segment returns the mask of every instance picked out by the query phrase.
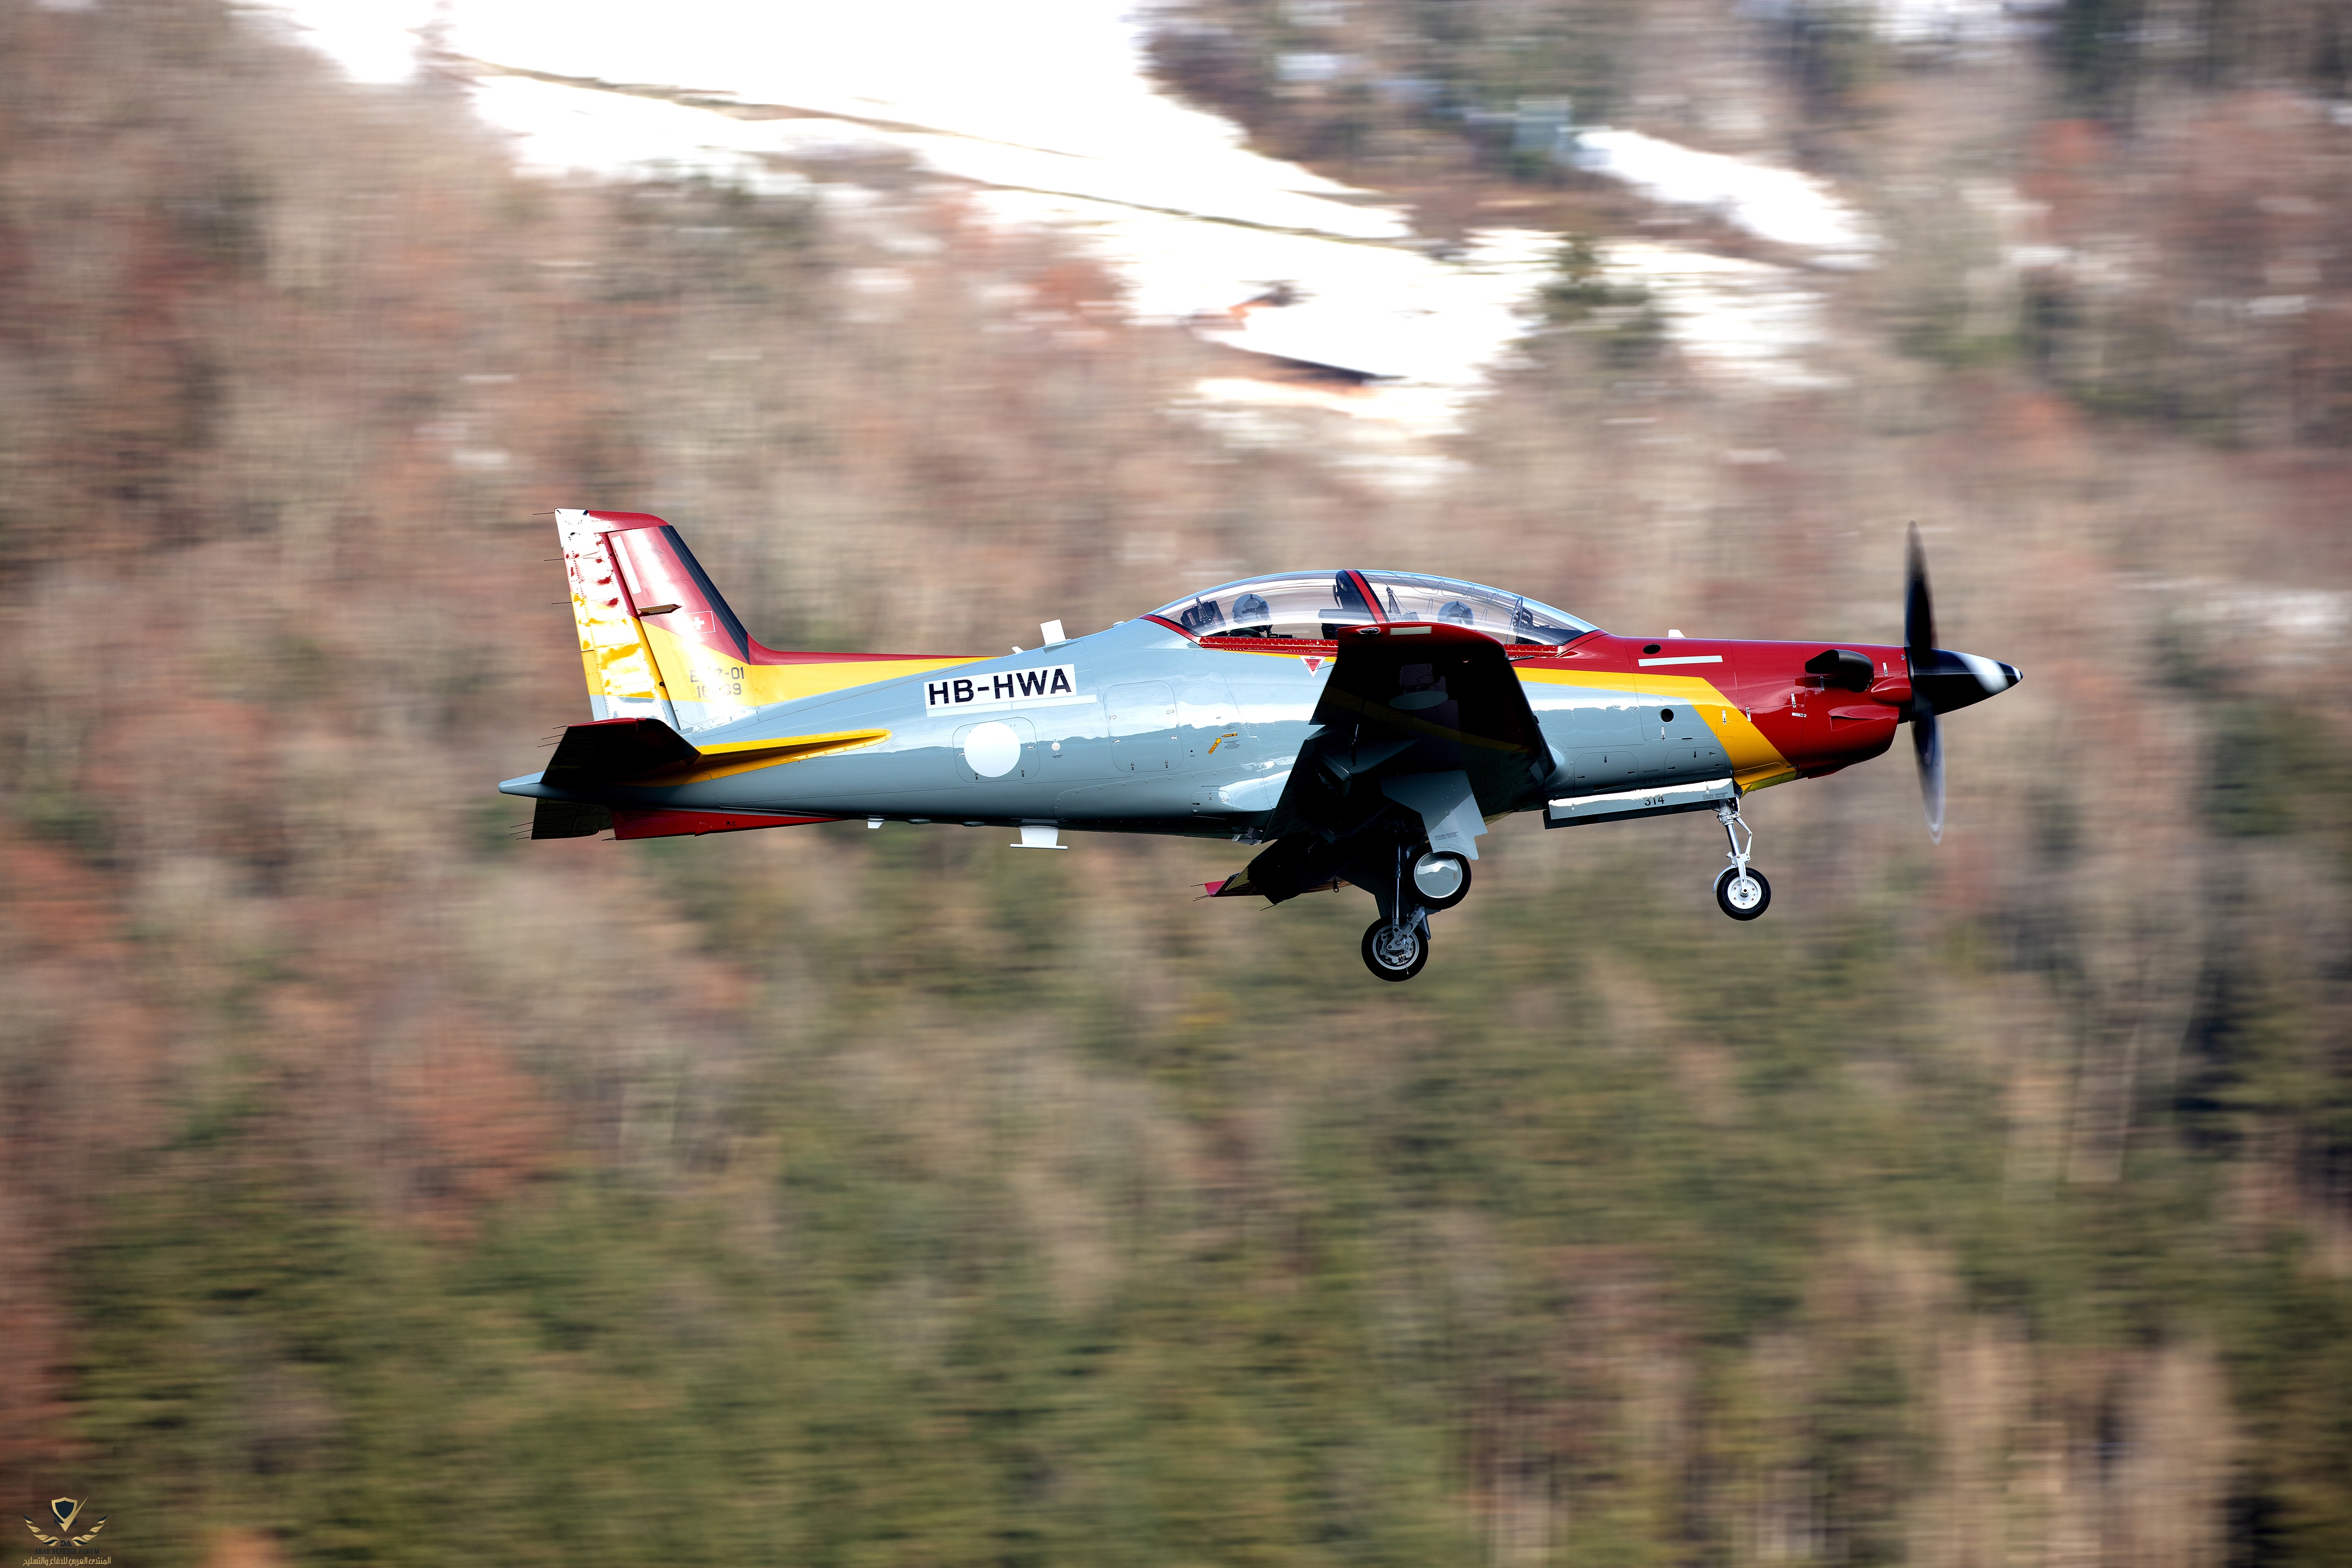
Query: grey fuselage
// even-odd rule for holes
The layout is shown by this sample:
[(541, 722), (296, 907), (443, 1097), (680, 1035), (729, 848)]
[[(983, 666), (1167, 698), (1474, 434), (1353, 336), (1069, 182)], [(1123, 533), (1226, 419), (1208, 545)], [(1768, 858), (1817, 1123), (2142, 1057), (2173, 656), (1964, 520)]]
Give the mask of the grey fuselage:
[[(551, 789), (533, 774), (499, 786), (508, 794), (624, 806), (815, 817), (954, 821), (1251, 839), (1279, 801), (1334, 662), (1328, 653), (1206, 648), (1153, 619), (1135, 619), (1087, 636), (1001, 657), (773, 705), (740, 720), (691, 734), (701, 749), (866, 731), (885, 737), (848, 749), (667, 787), (607, 786), (587, 793)], [(1631, 675), (1621, 681), (1571, 685), (1523, 680), (1554, 764), (1549, 779), (1531, 771), (1517, 810), (1538, 808), (1547, 797), (1724, 777), (1728, 763), (1719, 740), (1703, 722), (1662, 722), (1657, 695)], [(1023, 696), (1021, 684), (1046, 692), (1051, 671), (1067, 666), (1070, 691)], [(1010, 728), (981, 737), (994, 746), (970, 744), (983, 724)]]

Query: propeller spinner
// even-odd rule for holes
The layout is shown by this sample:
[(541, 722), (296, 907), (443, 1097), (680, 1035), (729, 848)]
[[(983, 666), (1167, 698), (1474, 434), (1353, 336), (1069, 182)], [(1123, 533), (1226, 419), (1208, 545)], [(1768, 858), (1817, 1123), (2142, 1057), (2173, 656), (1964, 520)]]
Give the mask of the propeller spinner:
[(1982, 657), (1937, 648), (1932, 601), (1918, 530), (1915, 523), (1907, 533), (1905, 654), (1911, 692), (1911, 726), (1927, 826), (1933, 841), (1940, 842), (1945, 807), (1945, 780), (1937, 716), (1979, 702), (2017, 684), (2022, 675), (2013, 665)]

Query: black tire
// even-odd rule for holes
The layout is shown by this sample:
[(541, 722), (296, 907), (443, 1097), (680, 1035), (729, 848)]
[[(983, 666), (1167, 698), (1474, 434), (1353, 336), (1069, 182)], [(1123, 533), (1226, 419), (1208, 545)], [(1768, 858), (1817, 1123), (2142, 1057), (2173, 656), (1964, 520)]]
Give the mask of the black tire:
[[(1367, 930), (1361, 944), (1361, 953), (1368, 970), (1384, 981), (1402, 982), (1417, 976), (1426, 963), (1430, 946), (1427, 923), (1416, 920), (1404, 932), (1402, 938), (1393, 943), (1387, 940), (1391, 935), (1391, 925), (1386, 919), (1375, 921)], [(1402, 956), (1397, 950), (1410, 945), (1410, 962), (1400, 966), (1390, 962), (1383, 956)]]
[[(1472, 882), (1471, 867), (1466, 858), (1452, 852), (1425, 852), (1417, 857), (1408, 873), (1408, 880), (1413, 883), (1414, 895), (1427, 912), (1439, 912), (1454, 907), (1466, 897)], [(1431, 897), (1421, 883), (1420, 871), (1423, 865), (1433, 861), (1450, 862), (1459, 874), (1460, 882), (1450, 894), (1435, 898)]]
[(1740, 907), (1731, 886), (1738, 873), (1737, 867), (1727, 866), (1718, 875), (1714, 885), (1717, 901), (1723, 913), (1735, 920), (1748, 921), (1760, 917), (1769, 907), (1771, 894), (1769, 883), (1763, 873), (1751, 866), (1745, 874), (1756, 883), (1758, 895), (1750, 907)]

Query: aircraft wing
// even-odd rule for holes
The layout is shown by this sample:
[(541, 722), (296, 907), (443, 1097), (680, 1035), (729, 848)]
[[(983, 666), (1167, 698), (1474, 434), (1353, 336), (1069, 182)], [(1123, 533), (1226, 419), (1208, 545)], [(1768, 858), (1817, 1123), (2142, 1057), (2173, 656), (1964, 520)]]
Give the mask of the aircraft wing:
[(1317, 729), (1301, 752), (1265, 831), (1277, 841), (1223, 891), (1261, 893), (1278, 901), (1340, 872), (1357, 852), (1345, 846), (1351, 836), (1399, 805), (1421, 815), (1433, 844), (1476, 856), (1469, 840), (1484, 831), (1483, 818), (1517, 809), (1551, 767), (1539, 726), (1501, 643), (1481, 633), (1444, 622), (1351, 628), (1340, 640), (1333, 669), (1312, 718)]

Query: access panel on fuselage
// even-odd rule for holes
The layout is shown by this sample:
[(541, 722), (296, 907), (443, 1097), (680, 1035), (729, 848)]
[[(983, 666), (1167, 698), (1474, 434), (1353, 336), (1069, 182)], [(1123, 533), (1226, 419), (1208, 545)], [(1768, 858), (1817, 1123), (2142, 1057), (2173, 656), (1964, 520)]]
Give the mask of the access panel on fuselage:
[(1630, 686), (1624, 690), (1543, 688), (1530, 694), (1542, 704), (1538, 712), (1548, 739), (1568, 762), (1566, 785), (1580, 792), (1602, 792), (1648, 782), (1722, 777), (1730, 765), (1719, 741), (1692, 703), (1658, 692)]
[(1659, 699), (1661, 720), (1659, 741), (1661, 779), (1706, 779), (1725, 777), (1729, 768), (1728, 755), (1696, 705), (1662, 695)]
[(1248, 764), (1241, 711), (1227, 683), (1217, 674), (1198, 673), (1165, 681), (1129, 682), (1113, 685), (1105, 693), (1107, 768), (1097, 774), (1104, 782), (1068, 789), (1056, 798), (1055, 815), (1072, 821), (1165, 822), (1176, 818), (1231, 816), (1234, 812), (1219, 798), (1219, 785), (1238, 776)]
[(1129, 682), (1110, 687), (1105, 695), (1109, 746), (1103, 760), (1104, 772), (1112, 778), (1174, 772), (1179, 756), (1178, 707), (1174, 688), (1168, 681)]
[(1178, 707), (1178, 737), (1182, 755), (1182, 766), (1189, 769), (1229, 766), (1238, 762), (1244, 750), (1238, 707), (1225, 681), (1214, 675), (1192, 675), (1181, 682)]
[(1650, 696), (1629, 686), (1623, 689), (1543, 687), (1528, 694), (1540, 704), (1537, 716), (1549, 743), (1567, 759), (1570, 781), (1579, 789), (1595, 792), (1622, 787), (1654, 775), (1659, 760), (1655, 743), (1659, 733), (1657, 713)]

